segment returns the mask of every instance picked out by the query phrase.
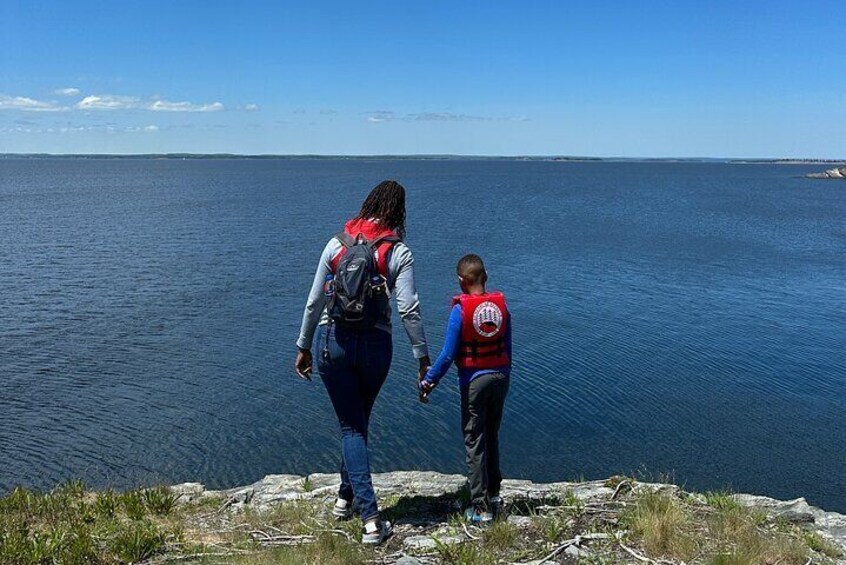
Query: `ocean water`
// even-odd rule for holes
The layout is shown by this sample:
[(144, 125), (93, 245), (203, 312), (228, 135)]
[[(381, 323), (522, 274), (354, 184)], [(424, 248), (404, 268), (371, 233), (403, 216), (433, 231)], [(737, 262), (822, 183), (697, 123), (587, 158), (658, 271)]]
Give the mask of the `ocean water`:
[[(96, 486), (128, 487), (162, 481), (200, 481), (217, 488), (246, 483), (271, 473), (334, 471), (339, 455), (337, 423), (321, 383), (298, 381), (291, 367), (301, 312), (320, 250), (379, 180), (397, 177), (408, 189), (408, 234), (433, 356), (438, 353), (455, 284), (454, 265), (461, 253), (476, 251), (487, 261), (493, 287), (506, 291), (514, 318), (514, 374), (501, 436), (505, 475), (540, 480), (603, 478), (615, 473), (668, 474), (691, 489), (729, 488), (783, 498), (802, 497), (833, 511), (846, 509), (846, 184), (801, 178), (820, 167), (705, 163), (574, 163), (491, 161), (315, 160), (0, 160), (0, 492), (19, 484), (43, 489), (72, 477)], [(393, 370), (376, 406), (370, 441), (374, 470), (417, 469), (463, 472), (456, 378), (448, 376), (427, 407), (416, 402), (415, 366), (405, 334), (397, 323)]]

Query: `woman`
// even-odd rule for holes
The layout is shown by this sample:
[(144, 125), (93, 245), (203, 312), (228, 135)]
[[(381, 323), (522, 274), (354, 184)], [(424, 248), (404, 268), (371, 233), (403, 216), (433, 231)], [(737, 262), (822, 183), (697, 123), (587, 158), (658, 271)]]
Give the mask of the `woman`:
[(363, 544), (380, 544), (393, 533), (390, 523), (380, 520), (371, 475), (367, 444), (369, 420), (377, 396), (388, 374), (392, 358), (391, 307), (387, 299), (380, 306), (373, 326), (364, 328), (332, 321), (326, 311), (327, 298), (332, 292), (332, 280), (338, 268), (344, 269), (343, 258), (354, 241), (382, 242), (375, 245), (375, 259), (380, 275), (385, 276), (388, 293), (395, 296), (398, 311), (411, 343), (414, 356), (419, 360), (419, 380), (424, 375), (430, 363), (414, 279), (412, 252), (403, 242), (406, 230), (405, 189), (397, 181), (383, 181), (370, 192), (357, 215), (345, 224), (344, 231), (349, 238), (340, 234), (330, 239), (322, 253), (306, 305), (297, 346), (296, 370), (301, 377), (309, 380), (313, 362), (311, 350), (315, 330), (319, 325), (318, 340), (319, 355), (318, 369), (340, 423), (342, 440), (341, 484), (333, 514), (341, 520), (351, 517), (355, 508), (364, 522)]

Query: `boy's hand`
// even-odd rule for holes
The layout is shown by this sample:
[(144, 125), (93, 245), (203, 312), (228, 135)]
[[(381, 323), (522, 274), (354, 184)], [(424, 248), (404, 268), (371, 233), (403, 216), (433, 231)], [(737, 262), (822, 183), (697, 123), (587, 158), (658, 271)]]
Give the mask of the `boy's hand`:
[(436, 383), (433, 383), (427, 380), (421, 380), (419, 383), (419, 398), (420, 402), (425, 404), (429, 402), (429, 395), (434, 389), (437, 385)]
[(312, 354), (310, 350), (298, 348), (298, 351), (295, 363), (295, 369), (299, 377), (305, 380), (311, 381), (311, 374), (313, 362)]

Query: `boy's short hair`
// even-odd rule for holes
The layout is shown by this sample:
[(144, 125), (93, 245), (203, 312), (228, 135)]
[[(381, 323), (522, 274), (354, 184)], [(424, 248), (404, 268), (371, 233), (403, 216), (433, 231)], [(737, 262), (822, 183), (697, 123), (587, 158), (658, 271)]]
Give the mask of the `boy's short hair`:
[(485, 283), (487, 279), (487, 273), (483, 261), (480, 256), (473, 254), (467, 254), (458, 261), (457, 268), (457, 273), (467, 284)]

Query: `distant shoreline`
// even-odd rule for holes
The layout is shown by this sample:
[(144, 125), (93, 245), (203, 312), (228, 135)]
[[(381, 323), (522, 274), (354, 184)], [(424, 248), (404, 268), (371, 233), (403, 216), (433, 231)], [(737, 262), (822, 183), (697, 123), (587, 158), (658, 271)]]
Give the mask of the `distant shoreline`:
[(628, 162), (651, 163), (718, 163), (741, 164), (770, 164), (791, 165), (846, 164), (846, 159), (796, 159), (792, 158), (762, 159), (714, 158), (674, 158), (670, 157), (662, 158), (593, 157), (585, 156), (495, 156), (471, 155), (329, 155), (305, 154), (301, 155), (259, 154), (254, 155), (244, 154), (217, 153), (211, 154), (193, 153), (111, 154), (60, 154), (38, 153), (1, 153), (0, 159), (53, 159), (112, 160), (120, 159), (143, 160), (351, 160), (355, 161), (374, 160), (443, 161), (524, 161), (547, 162)]

